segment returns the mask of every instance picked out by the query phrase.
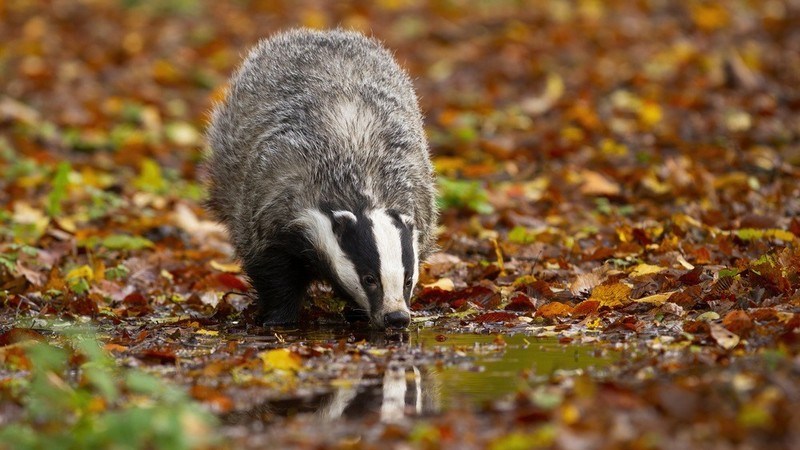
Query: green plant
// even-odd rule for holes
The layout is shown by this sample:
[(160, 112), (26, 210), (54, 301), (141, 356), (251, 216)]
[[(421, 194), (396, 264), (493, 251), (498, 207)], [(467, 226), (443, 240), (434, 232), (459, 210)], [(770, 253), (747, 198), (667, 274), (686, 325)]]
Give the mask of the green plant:
[(214, 422), (211, 415), (203, 410), (184, 393), (139, 370), (119, 368), (100, 346), (93, 333), (84, 329), (67, 328), (63, 348), (45, 343), (32, 344), (25, 353), (30, 368), (29, 376), (15, 387), (14, 395), (23, 408), (23, 414), (0, 428), (0, 449), (128, 449), (151, 448), (177, 450), (202, 447), (210, 444)]

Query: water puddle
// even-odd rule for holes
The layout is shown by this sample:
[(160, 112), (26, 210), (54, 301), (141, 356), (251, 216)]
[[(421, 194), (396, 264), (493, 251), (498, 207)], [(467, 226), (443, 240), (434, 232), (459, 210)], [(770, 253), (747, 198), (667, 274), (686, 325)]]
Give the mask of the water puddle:
[(303, 342), (309, 345), (330, 345), (338, 342), (365, 343), (365, 353), (378, 355), (390, 348), (394, 356), (388, 363), (379, 363), (380, 368), (351, 374), (345, 379), (331, 380), (330, 389), (300, 398), (286, 398), (263, 405), (272, 417), (299, 414), (312, 414), (322, 420), (332, 420), (341, 418), (360, 419), (369, 416), (378, 416), (382, 421), (391, 422), (407, 417), (435, 415), (451, 409), (480, 407), (488, 402), (508, 398), (525, 387), (534, 386), (556, 373), (575, 373), (588, 370), (599, 370), (613, 363), (619, 356), (613, 352), (603, 351), (593, 344), (560, 344), (556, 338), (531, 337), (519, 334), (506, 336), (452, 333), (434, 329), (421, 329), (391, 340), (381, 333), (360, 335), (351, 331), (335, 330), (285, 334), (279, 338), (288, 342)]
[[(468, 363), (446, 366), (433, 371), (431, 383), (438, 383), (440, 401), (443, 408), (479, 404), (512, 394), (524, 387), (542, 381), (557, 372), (571, 372), (602, 368), (615, 362), (617, 354), (603, 352), (594, 345), (582, 344), (560, 344), (556, 338), (535, 338), (522, 335), (502, 336), (502, 345), (496, 344), (497, 336), (469, 334), (439, 334), (434, 331), (423, 331), (417, 341), (424, 346), (449, 346), (465, 353), (469, 358)], [(447, 339), (442, 342), (437, 341), (442, 335)]]

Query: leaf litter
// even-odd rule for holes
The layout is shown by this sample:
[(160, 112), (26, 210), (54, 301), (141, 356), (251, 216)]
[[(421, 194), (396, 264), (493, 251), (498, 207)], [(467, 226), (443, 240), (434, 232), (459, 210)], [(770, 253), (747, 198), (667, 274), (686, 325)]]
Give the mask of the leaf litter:
[[(466, 6), (456, 2), (425, 2), (227, 4), (222, 2), (20, 3), (0, 5), (4, 20), (0, 78), (0, 340), (0, 430), (5, 438), (24, 439), (38, 433), (40, 447), (66, 433), (98, 448), (116, 437), (26, 415), (50, 391), (74, 393), (74, 404), (51, 404), (56, 412), (76, 408), (100, 426), (149, 403), (179, 419), (172, 431), (220, 436), (170, 447), (239, 447), (369, 448), (408, 445), (426, 448), (741, 448), (792, 448), (799, 442), (800, 226), (798, 95), (798, 6), (792, 2), (615, 2), (496, 2)], [(222, 231), (201, 209), (201, 135), (210, 105), (224, 94), (224, 83), (246, 47), (281, 27), (338, 25), (363, 30), (384, 40), (415, 79), (440, 181), (441, 249), (423, 269), (413, 305), (414, 323), (410, 332), (386, 336), (343, 321), (348, 308), (322, 285), (315, 288), (299, 329), (269, 330), (254, 324), (252, 295)], [(90, 375), (104, 357), (88, 355), (69, 336), (67, 324), (89, 323), (114, 364), (133, 371)], [(42, 344), (68, 352), (50, 373), (37, 347)], [(145, 429), (143, 445), (162, 442), (152, 422), (129, 422)], [(155, 389), (159, 382), (176, 387), (186, 398)], [(193, 409), (197, 405), (218, 419), (217, 424)], [(125, 395), (111, 396), (110, 384)]]

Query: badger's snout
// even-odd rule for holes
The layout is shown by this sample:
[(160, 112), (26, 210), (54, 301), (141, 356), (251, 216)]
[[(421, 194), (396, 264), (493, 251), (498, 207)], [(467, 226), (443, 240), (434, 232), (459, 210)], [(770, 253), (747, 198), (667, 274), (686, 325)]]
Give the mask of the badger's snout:
[(407, 328), (410, 323), (410, 315), (408, 312), (400, 310), (402, 311), (395, 311), (385, 314), (383, 318), (384, 327), (392, 329), (403, 329)]

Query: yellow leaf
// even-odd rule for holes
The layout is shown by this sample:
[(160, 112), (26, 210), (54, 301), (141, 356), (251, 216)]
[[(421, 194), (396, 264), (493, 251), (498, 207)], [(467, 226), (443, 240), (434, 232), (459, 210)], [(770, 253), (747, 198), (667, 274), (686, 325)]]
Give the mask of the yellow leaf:
[(435, 282), (428, 284), (422, 285), (427, 288), (437, 288), (446, 291), (454, 291), (454, 283), (451, 279), (447, 278), (441, 278)]
[(658, 273), (666, 269), (660, 266), (642, 263), (633, 268), (633, 269), (630, 273), (630, 277), (638, 277), (650, 274)]
[(300, 369), (302, 360), (300, 356), (287, 349), (274, 349), (257, 354), (263, 363), (263, 367), (265, 371), (279, 370), (296, 371)]
[(197, 335), (198, 334), (209, 336), (217, 336), (219, 335), (219, 331), (214, 330), (200, 329), (199, 329), (195, 331)]
[(238, 263), (220, 263), (214, 260), (209, 263), (211, 267), (216, 270), (229, 273), (241, 273), (241, 268)]
[(666, 302), (667, 300), (675, 291), (670, 291), (672, 292), (661, 293), (648, 296), (633, 300), (634, 302), (641, 303), (647, 303), (656, 305), (660, 305)]
[(632, 289), (626, 285), (621, 283), (617, 283), (609, 285), (600, 285), (594, 288), (591, 295), (590, 300), (595, 300), (600, 302), (600, 306), (606, 306), (611, 308), (623, 306), (630, 303), (629, 295)]
[(789, 242), (795, 240), (795, 234), (790, 231), (779, 229), (771, 229), (766, 232), (766, 235), (783, 241)]
[(81, 278), (91, 281), (94, 279), (94, 272), (92, 268), (87, 265), (84, 265), (73, 269), (67, 273), (66, 278), (68, 280), (73, 280)]
[(730, 14), (724, 6), (710, 2), (698, 3), (690, 8), (691, 16), (694, 23), (700, 28), (706, 31), (710, 31), (723, 28), (729, 25), (730, 19)]
[(660, 106), (653, 102), (648, 101), (644, 101), (638, 111), (639, 118), (642, 123), (648, 127), (652, 127), (658, 123), (662, 120), (663, 114)]

